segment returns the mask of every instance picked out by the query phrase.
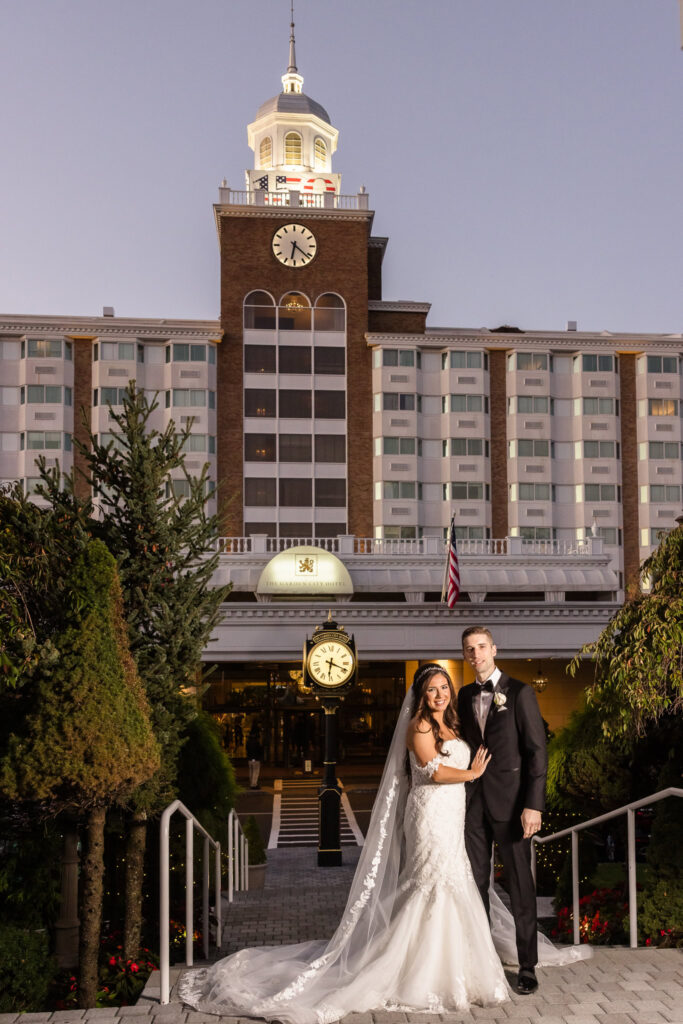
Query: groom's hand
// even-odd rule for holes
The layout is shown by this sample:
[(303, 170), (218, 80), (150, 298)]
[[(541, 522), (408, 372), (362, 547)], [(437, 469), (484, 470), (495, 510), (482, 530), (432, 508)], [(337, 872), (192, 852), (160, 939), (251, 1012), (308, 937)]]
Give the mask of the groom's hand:
[(525, 808), (524, 809), (521, 816), (521, 822), (523, 830), (523, 835), (525, 839), (530, 838), (541, 829), (541, 811)]

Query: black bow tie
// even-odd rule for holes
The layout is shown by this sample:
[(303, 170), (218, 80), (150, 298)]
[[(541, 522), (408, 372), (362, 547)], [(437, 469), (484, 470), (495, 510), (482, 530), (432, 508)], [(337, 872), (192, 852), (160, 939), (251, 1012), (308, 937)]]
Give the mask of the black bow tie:
[(479, 684), (482, 691), (493, 692), (495, 688), (495, 685), (491, 679), (490, 679), (485, 682), (481, 684)]

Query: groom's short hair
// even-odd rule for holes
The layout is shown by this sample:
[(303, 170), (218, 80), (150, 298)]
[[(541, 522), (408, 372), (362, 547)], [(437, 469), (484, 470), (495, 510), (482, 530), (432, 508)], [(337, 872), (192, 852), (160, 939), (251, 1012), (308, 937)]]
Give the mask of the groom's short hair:
[(461, 641), (464, 649), (465, 641), (469, 636), (476, 634), (482, 634), (488, 637), (488, 638), (492, 644), (494, 643), (491, 631), (486, 626), (471, 626), (463, 631)]

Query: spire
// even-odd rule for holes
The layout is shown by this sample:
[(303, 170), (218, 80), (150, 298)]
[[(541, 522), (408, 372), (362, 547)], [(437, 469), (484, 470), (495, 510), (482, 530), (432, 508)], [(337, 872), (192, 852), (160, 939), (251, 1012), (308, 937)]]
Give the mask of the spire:
[(286, 72), (282, 79), (284, 93), (302, 93), (303, 85), (303, 77), (299, 75), (296, 63), (295, 45), (294, 0), (291, 0), (291, 14), (290, 27), (289, 50), (289, 64)]
[(287, 73), (296, 73), (297, 71), (295, 49), (295, 38), (294, 31), (295, 27), (294, 20), (294, 0), (291, 0), (291, 15), (290, 28), (289, 51), (289, 65), (287, 69)]

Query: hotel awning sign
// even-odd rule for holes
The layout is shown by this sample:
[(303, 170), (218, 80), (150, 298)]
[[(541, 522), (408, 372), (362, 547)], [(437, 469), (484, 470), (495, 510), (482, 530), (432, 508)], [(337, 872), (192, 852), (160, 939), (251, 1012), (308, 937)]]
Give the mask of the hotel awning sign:
[(324, 599), (337, 596), (341, 597), (353, 594), (353, 586), (349, 572), (339, 558), (325, 549), (312, 546), (298, 546), (283, 551), (274, 556), (262, 571), (256, 589), (257, 595), (295, 599), (309, 599), (317, 597)]

